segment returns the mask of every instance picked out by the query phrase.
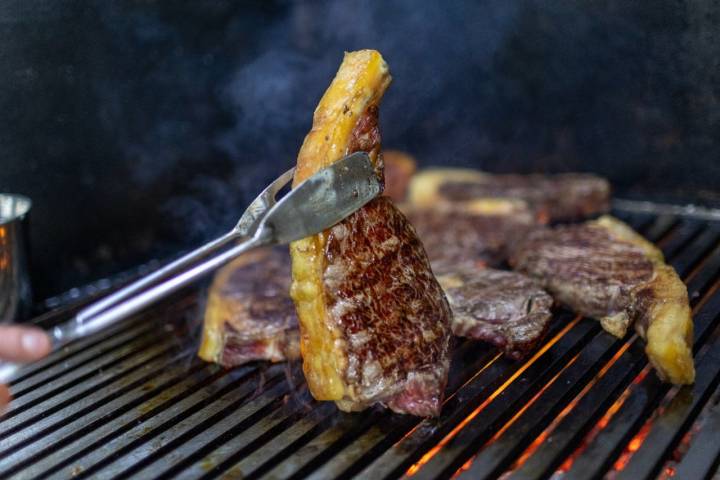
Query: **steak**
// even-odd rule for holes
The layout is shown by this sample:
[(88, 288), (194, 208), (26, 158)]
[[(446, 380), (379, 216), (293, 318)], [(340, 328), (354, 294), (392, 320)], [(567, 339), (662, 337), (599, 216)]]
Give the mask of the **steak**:
[(452, 208), (403, 206), (403, 210), (415, 228), (426, 250), (434, 272), (442, 273), (455, 271), (459, 268), (474, 269), (500, 266), (505, 262), (509, 254), (509, 245), (515, 239), (524, 235), (536, 225), (532, 214), (523, 202), (507, 200), (486, 199), (468, 203), (456, 205)]
[[(291, 294), (296, 306), (300, 324), (303, 367), (310, 391), (317, 400), (333, 400), (342, 411), (358, 411), (380, 402), (396, 412), (425, 416), (439, 415), (448, 374), (451, 331), (451, 311), (443, 292), (432, 272), (426, 254), (414, 230), (388, 196), (375, 199), (330, 229), (291, 244), (292, 278)], [(312, 129), (305, 140), (298, 156), (294, 185), (347, 154), (360, 150), (367, 152), (382, 176), (378, 115), (378, 104), (390, 81), (387, 65), (377, 51), (364, 50), (346, 54), (338, 73), (315, 110)]]
[(665, 264), (660, 251), (625, 224), (609, 215), (598, 220), (581, 224), (536, 230), (517, 243), (509, 260), (513, 268), (538, 280), (556, 299), (579, 313), (599, 320), (605, 330), (621, 338), (633, 323), (637, 332), (647, 340), (646, 353), (661, 378), (676, 384), (692, 383), (694, 376), (692, 353), (693, 326), (686, 287), (671, 267)]
[(526, 201), (540, 222), (545, 223), (549, 221), (576, 220), (609, 211), (610, 187), (606, 179), (590, 174), (572, 173), (552, 175), (542, 175), (538, 174), (522, 175), (509, 174), (503, 175), (496, 175), (468, 169), (428, 169), (416, 175), (413, 179), (410, 189), (411, 202), (426, 205), (436, 205), (440, 203), (447, 203), (451, 204), (483, 198), (507, 198)]
[(276, 362), (296, 359), (300, 357), (298, 324), (294, 305), (289, 295), (290, 283), (290, 258), (285, 248), (266, 248), (244, 254), (218, 272), (211, 286), (205, 311), (203, 335), (199, 356), (205, 360), (229, 367), (237, 366), (250, 361), (265, 360)]
[(385, 183), (385, 188), (383, 193), (388, 196), (396, 202), (401, 202), (405, 201), (409, 184), (416, 170), (417, 164), (413, 157), (406, 153), (396, 150), (387, 150), (382, 153), (384, 167)]
[(455, 335), (488, 342), (503, 351), (506, 356), (518, 360), (524, 358), (541, 342), (545, 335), (552, 316), (551, 309), (554, 300), (537, 283), (524, 275), (514, 272), (489, 269), (463, 269), (437, 277), (445, 292), (453, 313), (452, 329)]

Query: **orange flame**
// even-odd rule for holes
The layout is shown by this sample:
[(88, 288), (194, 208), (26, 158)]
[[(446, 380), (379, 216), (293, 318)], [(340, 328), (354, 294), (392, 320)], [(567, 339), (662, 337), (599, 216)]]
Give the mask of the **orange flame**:
[(422, 456), (420, 460), (407, 469), (405, 475), (409, 477), (415, 474), (426, 464), (471, 421), (493, 401), (498, 396), (516, 379), (553, 345), (568, 331), (578, 323), (581, 317), (577, 316), (539, 350), (508, 379), (472, 412), (455, 427), (434, 447)]

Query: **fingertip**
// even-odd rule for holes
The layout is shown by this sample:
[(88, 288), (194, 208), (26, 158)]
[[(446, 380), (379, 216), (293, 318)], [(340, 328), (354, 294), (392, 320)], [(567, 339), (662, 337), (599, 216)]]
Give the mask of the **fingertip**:
[(50, 339), (45, 332), (36, 328), (31, 328), (23, 332), (21, 338), (22, 347), (29, 359), (38, 359), (43, 357), (49, 353), (52, 347)]

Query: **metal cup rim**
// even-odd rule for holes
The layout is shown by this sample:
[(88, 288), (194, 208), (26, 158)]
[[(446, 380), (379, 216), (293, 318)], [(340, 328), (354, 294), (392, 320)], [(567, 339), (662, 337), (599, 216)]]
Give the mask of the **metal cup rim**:
[(2, 203), (13, 201), (20, 203), (17, 207), (18, 210), (11, 215), (7, 216), (4, 216), (0, 213), (0, 222), (0, 226), (9, 224), (22, 219), (26, 216), (31, 209), (32, 205), (32, 200), (28, 197), (23, 195), (10, 193), (0, 193), (0, 212), (2, 211)]

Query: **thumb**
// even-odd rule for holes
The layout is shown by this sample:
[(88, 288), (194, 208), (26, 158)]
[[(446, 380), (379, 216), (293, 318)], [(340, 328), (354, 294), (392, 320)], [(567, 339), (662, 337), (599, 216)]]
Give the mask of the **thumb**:
[(0, 326), (0, 358), (5, 360), (17, 362), (24, 362), (33, 361), (42, 358), (50, 352), (51, 348), (51, 342), (47, 334), (38, 328), (12, 325)]

